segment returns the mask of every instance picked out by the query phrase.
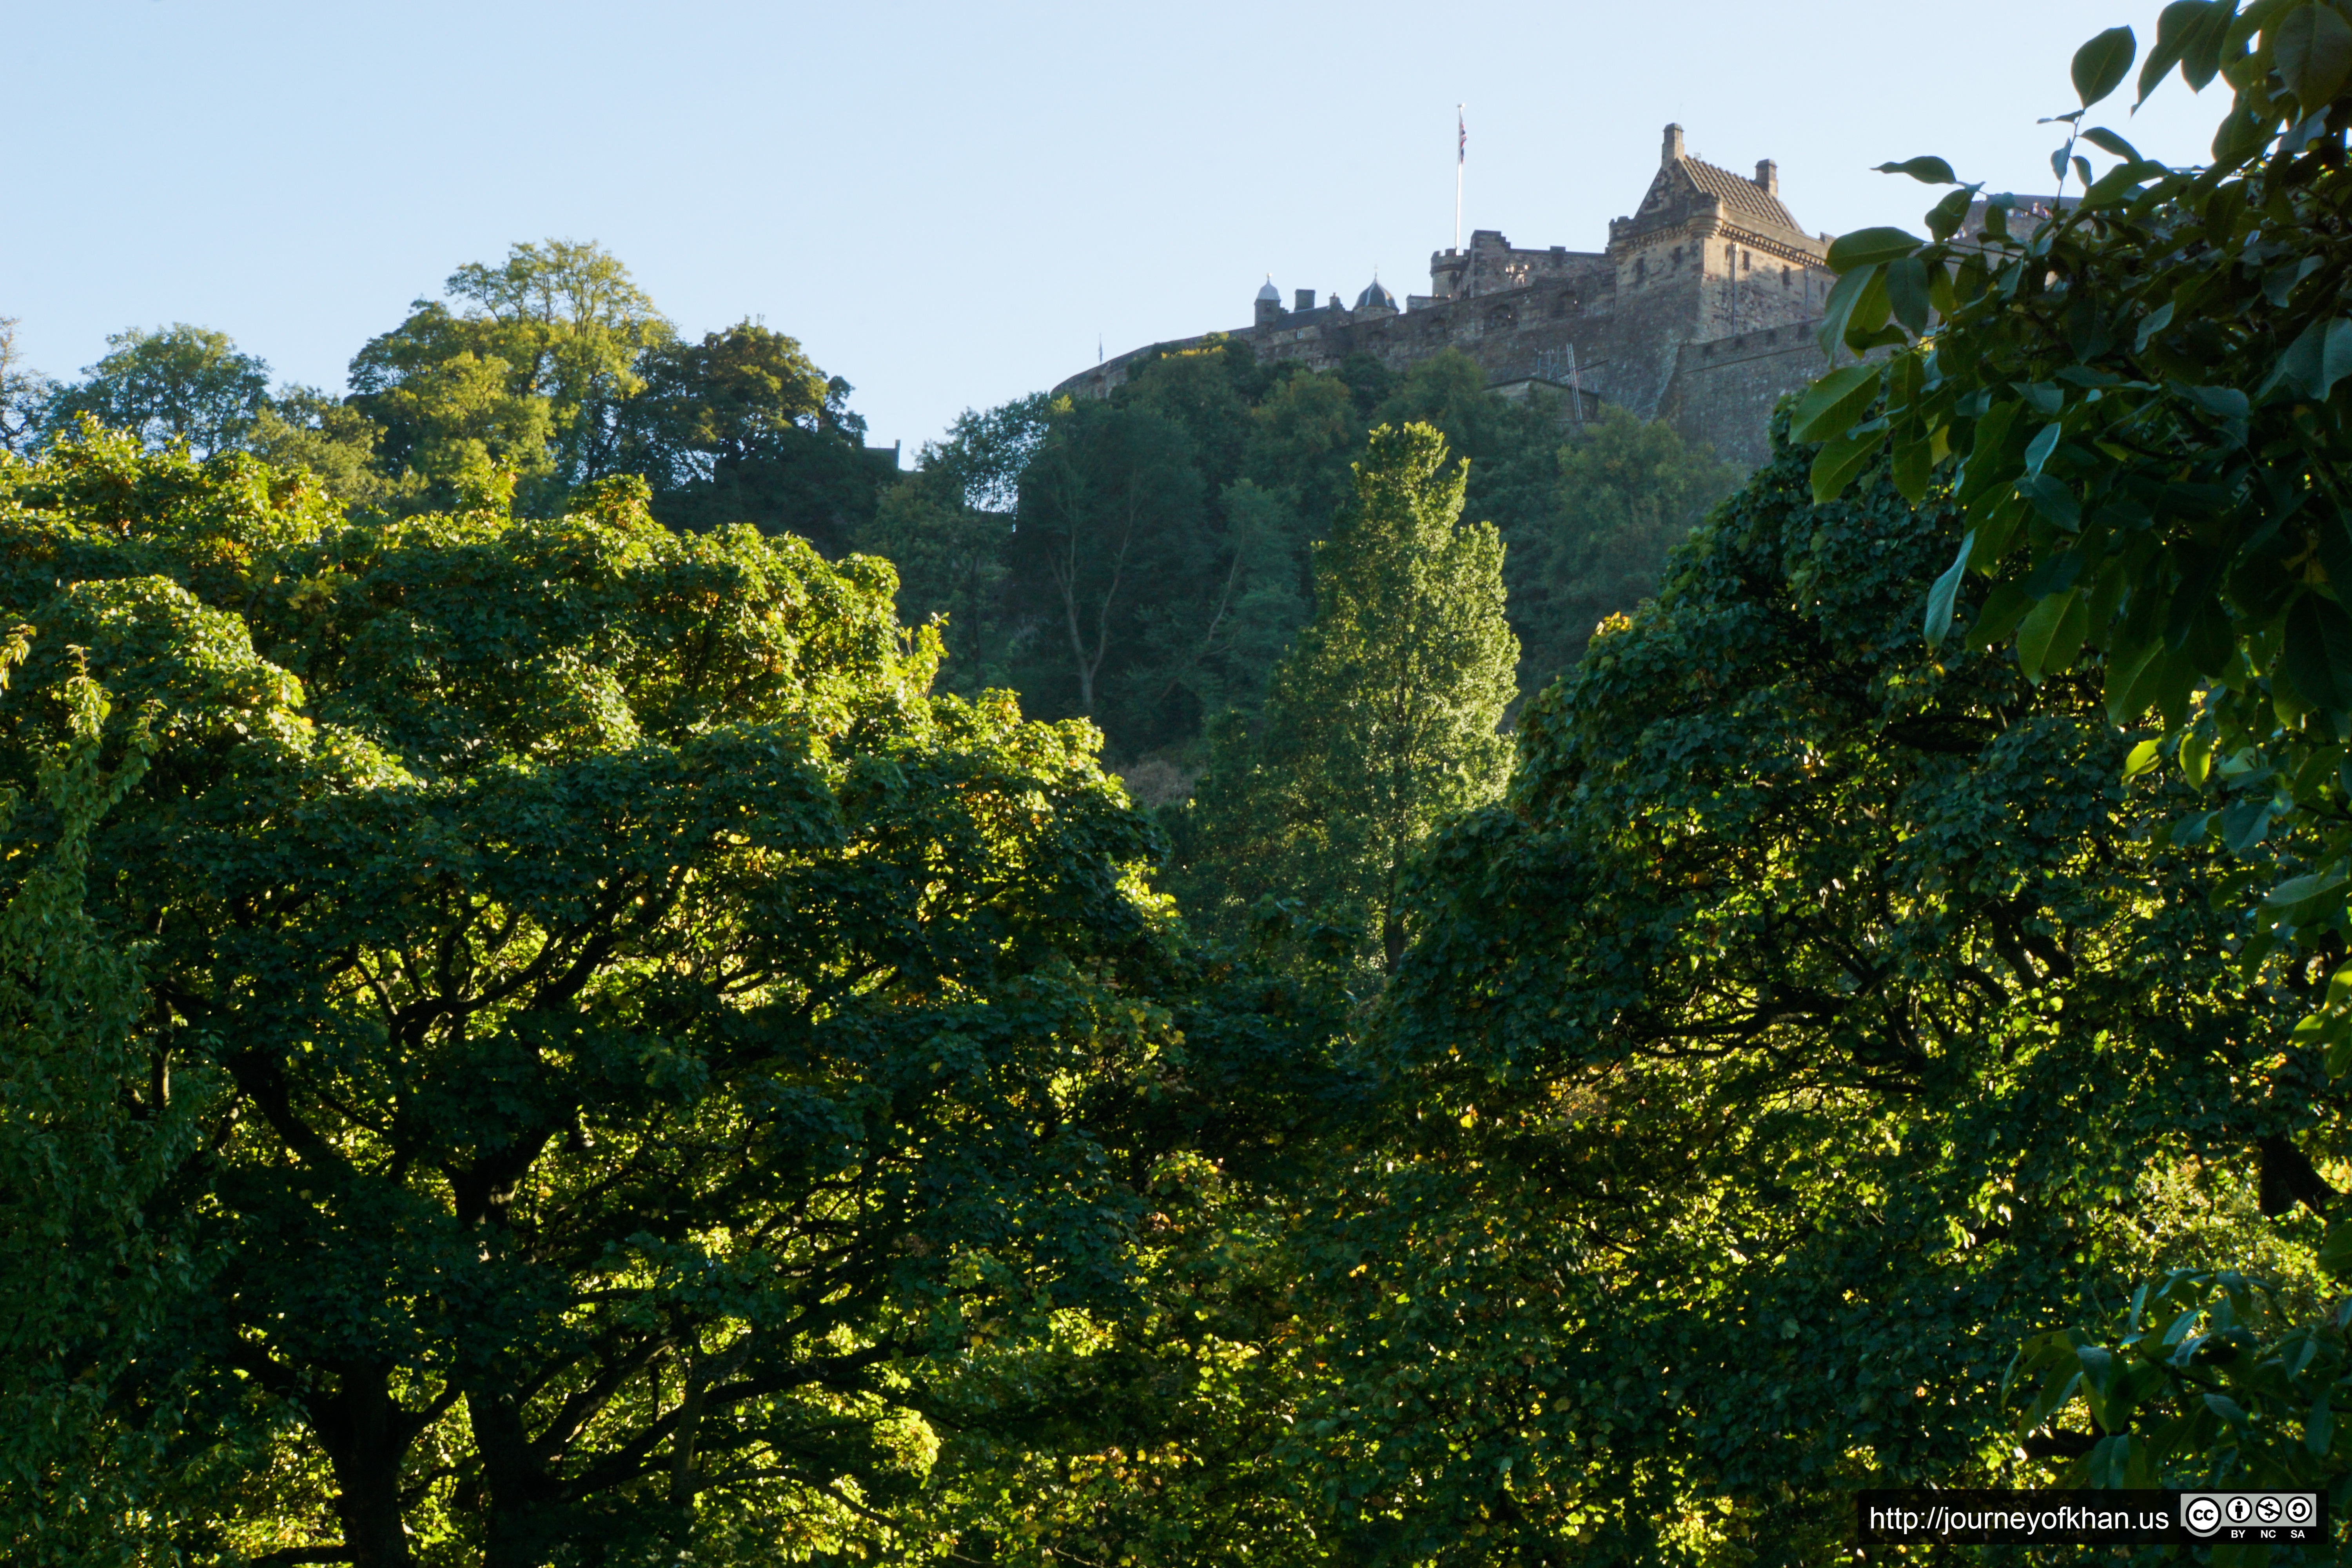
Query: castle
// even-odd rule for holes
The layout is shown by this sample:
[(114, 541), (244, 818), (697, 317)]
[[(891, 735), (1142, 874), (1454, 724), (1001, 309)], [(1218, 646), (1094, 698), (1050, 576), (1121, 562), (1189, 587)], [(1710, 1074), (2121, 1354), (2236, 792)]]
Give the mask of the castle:
[[(1669, 425), (1727, 459), (1755, 467), (1767, 458), (1766, 420), (1779, 396), (1805, 385), (1827, 368), (1813, 337), (1833, 275), (1824, 266), (1828, 237), (1806, 235), (1779, 197), (1776, 164), (1761, 161), (1749, 179), (1688, 155), (1680, 125), (1665, 126), (1660, 167), (1633, 216), (1612, 220), (1604, 252), (1515, 248), (1499, 231), (1475, 231), (1468, 247), (1433, 254), (1430, 294), (1409, 296), (1402, 305), (1376, 279), (1347, 308), (1336, 293), (1318, 308), (1313, 290), (1299, 289), (1286, 310), (1271, 281), (1258, 292), (1252, 324), (1224, 335), (1251, 344), (1261, 362), (1297, 361), (1324, 371), (1361, 352), (1399, 371), (1451, 347), (1476, 360), (1497, 393), (1523, 396), (1538, 387), (1558, 391), (1579, 420), (1602, 401)], [(1203, 341), (1197, 337), (1129, 352), (1059, 384), (1054, 395), (1106, 397), (1140, 363), (1160, 351)]]

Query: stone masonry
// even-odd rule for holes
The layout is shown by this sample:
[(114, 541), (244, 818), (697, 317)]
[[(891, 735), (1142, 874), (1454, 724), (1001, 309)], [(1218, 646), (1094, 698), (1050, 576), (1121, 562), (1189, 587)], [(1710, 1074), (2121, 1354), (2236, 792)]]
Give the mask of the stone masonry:
[[(1361, 352), (1399, 371), (1451, 347), (1475, 358), (1497, 391), (1521, 395), (1536, 386), (1576, 393), (1572, 414), (1604, 400), (1644, 418), (1660, 418), (1727, 459), (1755, 467), (1766, 458), (1766, 419), (1779, 396), (1803, 386), (1826, 368), (1813, 337), (1832, 277), (1824, 265), (1827, 237), (1806, 235), (1778, 197), (1776, 165), (1762, 161), (1750, 179), (1688, 156), (1679, 125), (1665, 127), (1660, 167), (1634, 215), (1612, 221), (1604, 252), (1516, 248), (1496, 230), (1475, 231), (1467, 248), (1433, 254), (1430, 293), (1398, 301), (1376, 280), (1348, 308), (1336, 294), (1319, 308), (1311, 290), (1298, 290), (1288, 309), (1270, 283), (1259, 291), (1253, 323), (1225, 335), (1249, 342), (1262, 362), (1298, 361), (1326, 371)], [(1059, 384), (1055, 395), (1105, 397), (1154, 351), (1202, 342), (1200, 336), (1126, 353)]]

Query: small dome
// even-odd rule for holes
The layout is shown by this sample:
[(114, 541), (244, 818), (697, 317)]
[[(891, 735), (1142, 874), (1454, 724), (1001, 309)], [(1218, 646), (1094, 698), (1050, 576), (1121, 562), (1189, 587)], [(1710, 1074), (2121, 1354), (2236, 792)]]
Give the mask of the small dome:
[(1359, 295), (1354, 308), (1358, 310), (1377, 306), (1393, 310), (1398, 309), (1397, 301), (1392, 294), (1380, 282), (1376, 277), (1370, 286)]
[(1280, 302), (1280, 293), (1272, 283), (1269, 275), (1267, 280), (1256, 293), (1255, 299), (1260, 301), (1268, 301)]

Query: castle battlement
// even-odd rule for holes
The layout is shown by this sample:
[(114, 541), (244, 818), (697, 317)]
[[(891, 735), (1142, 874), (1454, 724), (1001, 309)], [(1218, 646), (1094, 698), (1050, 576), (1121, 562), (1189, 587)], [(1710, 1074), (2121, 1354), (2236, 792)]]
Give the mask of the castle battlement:
[[(1432, 253), (1430, 291), (1400, 300), (1376, 279), (1345, 307), (1336, 292), (1318, 307), (1313, 290), (1297, 290), (1287, 307), (1271, 279), (1258, 291), (1251, 324), (1225, 335), (1250, 343), (1261, 361), (1298, 361), (1326, 371), (1361, 352), (1399, 371), (1450, 348), (1476, 359), (1496, 389), (1522, 395), (1530, 384), (1574, 387), (1581, 405), (1595, 397), (1646, 418), (1662, 417), (1728, 459), (1757, 465), (1766, 457), (1766, 421), (1778, 396), (1805, 385), (1824, 368), (1811, 334), (1834, 278), (1826, 268), (1827, 237), (1807, 235), (1779, 197), (1777, 165), (1761, 160), (1752, 179), (1690, 156), (1678, 124), (1665, 127), (1658, 170), (1633, 215), (1612, 220), (1603, 251), (1517, 247), (1498, 230), (1475, 230), (1467, 246)], [(1108, 396), (1137, 364), (1172, 343), (1160, 343), (1119, 356), (1056, 385), (1055, 395)]]

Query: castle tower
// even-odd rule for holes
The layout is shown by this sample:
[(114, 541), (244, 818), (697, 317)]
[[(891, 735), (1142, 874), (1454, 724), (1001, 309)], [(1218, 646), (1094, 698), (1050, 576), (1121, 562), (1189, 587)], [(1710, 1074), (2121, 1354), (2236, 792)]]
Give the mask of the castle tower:
[(1265, 326), (1277, 321), (1283, 313), (1280, 293), (1273, 284), (1269, 274), (1265, 283), (1257, 292), (1255, 300), (1254, 325)]
[(1826, 244), (1803, 231), (1779, 197), (1776, 163), (1761, 159), (1750, 179), (1690, 155), (1682, 127), (1669, 123), (1662, 134), (1660, 168), (1635, 213), (1611, 224), (1609, 250), (1621, 301), (1650, 300), (1647, 309), (1697, 341), (1804, 321), (1816, 312), (1832, 280), (1825, 268)]
[(1450, 300), (1467, 294), (1471, 258), (1469, 251), (1453, 247), (1433, 254), (1431, 265), (1432, 297), (1440, 300)]

